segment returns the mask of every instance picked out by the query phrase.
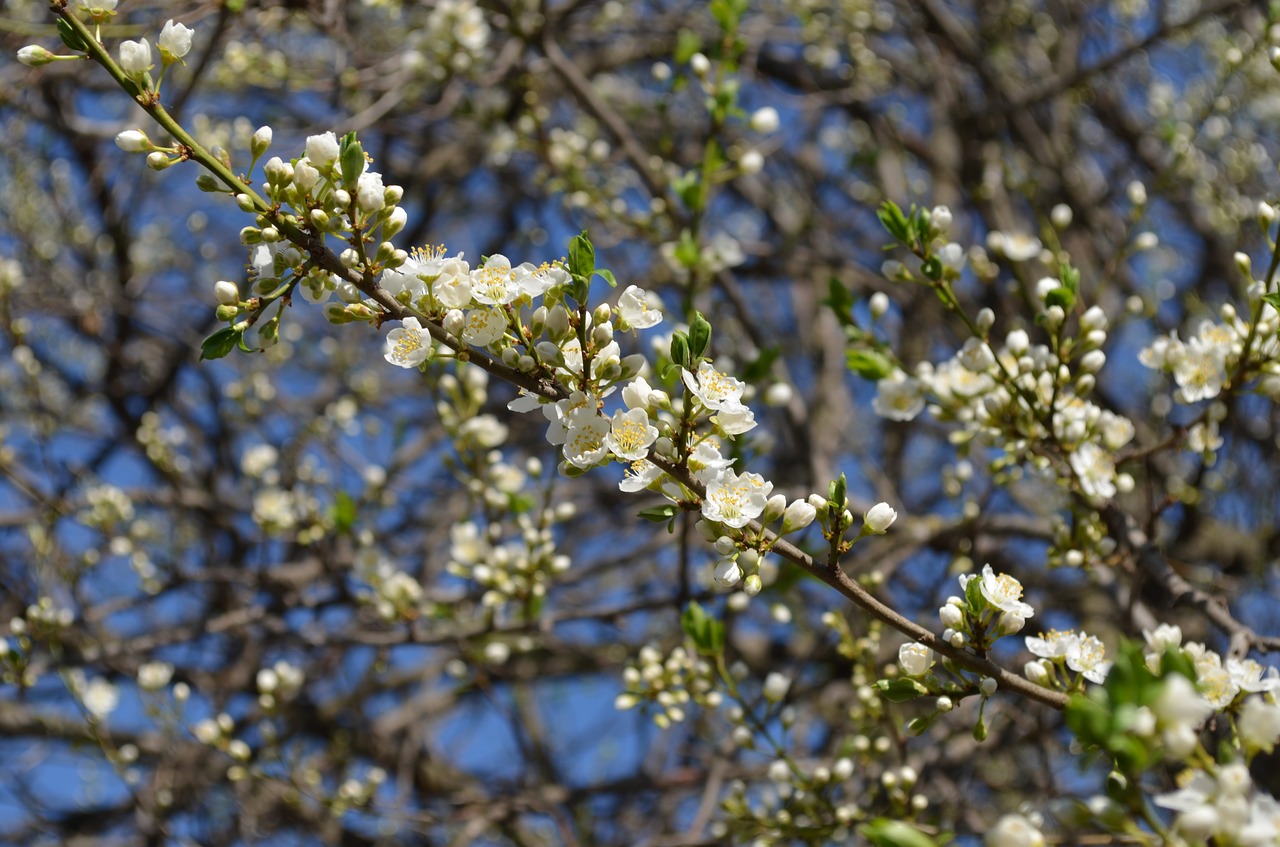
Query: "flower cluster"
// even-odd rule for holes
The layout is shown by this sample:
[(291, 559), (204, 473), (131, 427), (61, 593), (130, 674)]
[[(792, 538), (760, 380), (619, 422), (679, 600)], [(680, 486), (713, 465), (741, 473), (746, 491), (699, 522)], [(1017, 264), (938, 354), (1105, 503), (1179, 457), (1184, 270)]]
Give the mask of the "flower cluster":
[(1249, 289), (1254, 306), (1259, 312), (1259, 319), (1252, 325), (1240, 317), (1229, 303), (1220, 309), (1221, 322), (1202, 321), (1194, 334), (1186, 342), (1180, 339), (1176, 331), (1156, 338), (1139, 353), (1139, 361), (1148, 368), (1171, 373), (1178, 387), (1173, 397), (1179, 402), (1188, 404), (1214, 399), (1231, 380), (1248, 346), (1249, 365), (1260, 369), (1268, 375), (1261, 383), (1262, 390), (1273, 398), (1280, 396), (1280, 375), (1274, 363), (1280, 356), (1280, 340), (1276, 337), (1280, 326), (1280, 314), (1271, 304), (1259, 301), (1264, 290), (1259, 283)]
[(1175, 811), (1174, 827), (1185, 838), (1200, 842), (1209, 841), (1246, 847), (1264, 847), (1276, 844), (1280, 837), (1280, 802), (1254, 785), (1248, 768), (1243, 762), (1230, 762), (1209, 770), (1193, 769), (1183, 772), (1179, 777), (1177, 790), (1154, 797), (1156, 805)]
[(706, 706), (717, 707), (722, 701), (722, 695), (714, 687), (713, 668), (709, 662), (693, 654), (683, 646), (677, 646), (664, 658), (658, 649), (650, 645), (640, 649), (636, 663), (627, 666), (622, 674), (626, 690), (615, 698), (615, 707), (620, 710), (627, 710), (646, 703), (657, 705), (652, 719), (656, 725), (663, 728), (684, 720), (687, 715), (685, 708), (690, 701)]
[(1024, 640), (1029, 651), (1040, 659), (1028, 662), (1023, 670), (1027, 678), (1041, 685), (1070, 689), (1074, 686), (1071, 681), (1062, 682), (1058, 675), (1064, 666), (1090, 682), (1101, 684), (1105, 679), (1112, 663), (1106, 659), (1105, 647), (1097, 637), (1072, 630), (1061, 631), (1052, 629), (1037, 636), (1027, 636)]
[(1026, 330), (1012, 330), (998, 348), (973, 337), (952, 358), (937, 365), (922, 362), (912, 377), (897, 369), (879, 381), (873, 407), (880, 416), (896, 420), (910, 420), (927, 408), (940, 420), (961, 422), (966, 431), (960, 442), (971, 441), (997, 447), (1006, 454), (1005, 462), (1027, 460), (1040, 467), (1046, 460), (1029, 452), (1028, 444), (1057, 442), (1081, 491), (1087, 498), (1105, 501), (1133, 487), (1132, 478), (1116, 469), (1112, 455), (1134, 438), (1133, 422), (1086, 400), (1105, 358), (1099, 347), (1105, 339), (1106, 318), (1095, 306), (1080, 319), (1088, 349), (1073, 362), (1075, 370), (1046, 344), (1032, 344)]

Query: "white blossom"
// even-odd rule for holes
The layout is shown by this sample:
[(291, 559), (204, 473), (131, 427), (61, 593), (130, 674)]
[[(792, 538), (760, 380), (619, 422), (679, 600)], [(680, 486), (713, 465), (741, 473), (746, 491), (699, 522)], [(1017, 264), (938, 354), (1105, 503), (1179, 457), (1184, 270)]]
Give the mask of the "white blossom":
[(431, 338), (416, 318), (409, 316), (400, 321), (400, 326), (389, 331), (384, 343), (384, 357), (387, 362), (403, 368), (414, 368), (427, 360), (431, 352)]

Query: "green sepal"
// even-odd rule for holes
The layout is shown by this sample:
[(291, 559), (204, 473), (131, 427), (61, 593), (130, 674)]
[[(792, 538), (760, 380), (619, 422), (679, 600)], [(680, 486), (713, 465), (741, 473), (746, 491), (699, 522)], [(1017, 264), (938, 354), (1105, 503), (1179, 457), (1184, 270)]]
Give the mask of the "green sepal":
[(243, 331), (232, 327), (224, 327), (204, 339), (201, 346), (200, 360), (209, 360), (222, 358), (228, 355), (234, 347), (238, 345), (243, 346)]

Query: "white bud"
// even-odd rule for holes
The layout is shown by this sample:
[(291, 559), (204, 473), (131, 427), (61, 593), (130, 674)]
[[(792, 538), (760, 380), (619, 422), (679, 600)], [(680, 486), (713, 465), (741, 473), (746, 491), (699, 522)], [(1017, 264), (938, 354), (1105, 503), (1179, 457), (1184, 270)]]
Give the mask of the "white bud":
[(739, 160), (739, 167), (742, 173), (747, 174), (754, 174), (758, 173), (762, 170), (764, 163), (763, 155), (757, 149), (750, 149), (744, 153)]
[(1136, 180), (1129, 183), (1126, 189), (1126, 193), (1129, 200), (1133, 205), (1138, 206), (1144, 205), (1147, 201), (1147, 194), (1145, 186), (1142, 182)]
[(694, 54), (690, 59), (690, 67), (694, 74), (700, 77), (705, 77), (710, 71), (710, 61), (705, 55), (699, 52)]
[(769, 105), (756, 110), (750, 117), (749, 122), (750, 128), (757, 133), (768, 134), (777, 130), (780, 124), (780, 119), (777, 110)]
[(885, 293), (877, 291), (870, 296), (868, 303), (870, 313), (873, 320), (879, 320), (888, 310), (890, 303), (889, 299)]
[(791, 682), (787, 677), (777, 672), (769, 673), (764, 683), (763, 691), (765, 698), (771, 702), (779, 702), (785, 697), (789, 689)]
[(939, 617), (941, 622), (946, 628), (954, 630), (958, 629), (962, 625), (964, 616), (962, 609), (955, 605), (947, 604), (939, 609)]
[(222, 280), (215, 283), (214, 292), (216, 301), (221, 305), (234, 305), (238, 303), (240, 299), (238, 287), (234, 282)]
[(877, 534), (884, 533), (893, 523), (896, 519), (897, 515), (896, 511), (886, 503), (882, 502), (877, 504), (864, 514), (864, 525), (869, 532)]
[(115, 138), (115, 142), (120, 149), (130, 153), (138, 153), (150, 151), (153, 146), (146, 134), (140, 130), (127, 130), (119, 133)]
[(120, 67), (127, 75), (136, 76), (149, 70), (152, 64), (150, 45), (144, 37), (139, 41), (125, 40), (120, 45)]
[(984, 697), (990, 697), (995, 693), (998, 687), (997, 681), (993, 678), (989, 677), (984, 677), (979, 685), (979, 689)]
[(1070, 225), (1073, 219), (1073, 211), (1070, 206), (1061, 203), (1054, 206), (1050, 214), (1050, 220), (1054, 227), (1060, 230), (1065, 228)]

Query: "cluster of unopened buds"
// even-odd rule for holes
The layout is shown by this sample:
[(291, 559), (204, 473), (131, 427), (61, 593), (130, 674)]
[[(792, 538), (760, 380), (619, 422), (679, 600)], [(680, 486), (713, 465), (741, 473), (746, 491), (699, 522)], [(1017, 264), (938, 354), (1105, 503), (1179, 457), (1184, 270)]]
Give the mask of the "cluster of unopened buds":
[(615, 698), (615, 708), (627, 710), (646, 703), (655, 705), (658, 710), (653, 713), (653, 722), (663, 729), (687, 718), (686, 707), (691, 701), (703, 706), (716, 707), (722, 702), (722, 695), (714, 686), (714, 669), (708, 661), (692, 653), (683, 646), (677, 646), (665, 658), (657, 648), (650, 645), (641, 648), (636, 663), (627, 666), (622, 675), (626, 690)]

